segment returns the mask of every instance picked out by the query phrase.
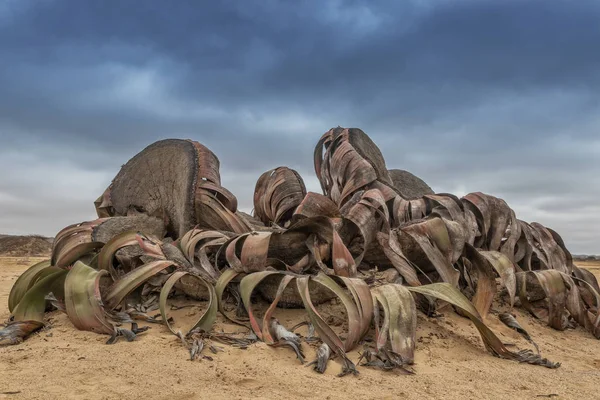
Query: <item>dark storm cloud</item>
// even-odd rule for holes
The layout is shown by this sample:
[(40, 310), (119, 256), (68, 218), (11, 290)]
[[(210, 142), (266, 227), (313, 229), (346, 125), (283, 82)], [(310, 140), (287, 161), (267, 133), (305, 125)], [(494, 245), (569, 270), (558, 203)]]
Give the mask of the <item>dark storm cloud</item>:
[(253, 185), (261, 171), (283, 164), (299, 170), (312, 190), (319, 190), (312, 169), (312, 149), (321, 133), (336, 125), (362, 127), (380, 146), (390, 167), (409, 169), (425, 178), (437, 191), (469, 192), (479, 190), (503, 196), (524, 220), (537, 220), (558, 230), (575, 252), (599, 252), (600, 148), (599, 122), (600, 100), (600, 3), (588, 1), (348, 1), (172, 2), (42, 1), (10, 0), (0, 6), (0, 169), (11, 172), (0, 179), (0, 231), (53, 233), (71, 221), (93, 217), (92, 201), (102, 192), (123, 162), (152, 141), (167, 137), (193, 138), (209, 146), (221, 159), (223, 182), (238, 195), (242, 207), (250, 210)]

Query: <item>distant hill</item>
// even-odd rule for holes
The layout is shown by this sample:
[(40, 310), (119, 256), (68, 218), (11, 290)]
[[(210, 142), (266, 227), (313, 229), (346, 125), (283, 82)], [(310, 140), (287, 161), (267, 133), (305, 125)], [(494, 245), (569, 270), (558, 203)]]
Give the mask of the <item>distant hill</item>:
[(573, 255), (573, 259), (577, 261), (600, 261), (600, 255)]
[(27, 257), (25, 256), (40, 257), (49, 256), (51, 253), (53, 238), (49, 238), (39, 235), (13, 236), (15, 235), (0, 235), (0, 256)]

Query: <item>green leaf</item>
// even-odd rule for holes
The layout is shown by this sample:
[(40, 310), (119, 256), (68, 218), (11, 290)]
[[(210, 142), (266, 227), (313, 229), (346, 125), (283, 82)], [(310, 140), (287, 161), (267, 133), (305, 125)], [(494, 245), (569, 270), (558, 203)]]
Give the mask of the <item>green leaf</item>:
[(50, 260), (44, 260), (32, 266), (22, 273), (12, 287), (9, 295), (8, 304), (9, 311), (12, 312), (28, 290), (33, 286), (40, 276), (43, 271), (48, 270), (55, 272), (57, 270), (52, 269)]
[(14, 309), (12, 313), (15, 321), (37, 321), (43, 323), (46, 306), (46, 295), (57, 290), (63, 291), (64, 283), (68, 271), (64, 270), (59, 270), (39, 280), (28, 290)]

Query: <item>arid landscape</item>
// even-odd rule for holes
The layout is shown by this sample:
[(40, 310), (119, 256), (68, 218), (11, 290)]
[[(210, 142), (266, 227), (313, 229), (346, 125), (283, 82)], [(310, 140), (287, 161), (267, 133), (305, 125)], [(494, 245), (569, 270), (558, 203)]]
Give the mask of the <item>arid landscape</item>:
[[(516, 318), (538, 344), (543, 355), (553, 361), (561, 362), (562, 366), (555, 370), (498, 359), (485, 352), (481, 339), (469, 321), (445, 307), (437, 319), (419, 315), (414, 376), (361, 367), (359, 376), (336, 377), (342, 367), (333, 361), (324, 375), (318, 374), (311, 369), (301, 366), (290, 349), (269, 347), (263, 343), (256, 343), (244, 350), (222, 345), (223, 351), (211, 356), (212, 360), (189, 361), (188, 353), (166, 327), (152, 324), (151, 329), (131, 343), (120, 341), (113, 345), (105, 345), (107, 336), (76, 330), (63, 313), (55, 312), (48, 315), (49, 327), (18, 346), (0, 347), (0, 398), (79, 398), (83, 399), (134, 398), (194, 399), (207, 397), (219, 399), (271, 398), (310, 398), (345, 399), (351, 396), (357, 398), (429, 398), (462, 399), (498, 398), (525, 399), (554, 398), (596, 398), (600, 371), (600, 342), (580, 327), (560, 332), (546, 326), (546, 322), (536, 320), (520, 309), (515, 309)], [(0, 321), (8, 318), (7, 300), (10, 289), (17, 278), (28, 266), (41, 259), (32, 257), (0, 257)], [(521, 348), (531, 347), (522, 337), (499, 322), (496, 313), (506, 308), (495, 303), (486, 321), (505, 343)], [(305, 319), (304, 310), (278, 310), (275, 316), (290, 326)], [(186, 308), (174, 315), (179, 324), (199, 310)], [(576, 262), (600, 277), (600, 262)], [(219, 321), (217, 328), (229, 332), (240, 328)], [(307, 360), (313, 359), (315, 350), (304, 344)], [(349, 355), (355, 362), (360, 355), (355, 351)]]
[(600, 87), (600, 1), (392, 0), (166, 2), (162, 1), (0, 0), (0, 275), (0, 399), (468, 399), (600, 399), (600, 137), (599, 133)]

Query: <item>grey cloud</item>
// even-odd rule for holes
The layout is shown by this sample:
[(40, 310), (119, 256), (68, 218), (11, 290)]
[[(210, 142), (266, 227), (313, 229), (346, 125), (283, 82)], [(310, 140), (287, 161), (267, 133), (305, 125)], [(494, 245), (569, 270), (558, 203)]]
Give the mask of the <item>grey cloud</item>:
[(505, 198), (523, 220), (537, 220), (560, 231), (574, 252), (600, 253), (600, 212), (596, 200), (600, 194), (599, 130), (600, 38), (600, 5), (592, 1), (415, 1), (191, 2), (26, 1), (6, 1), (0, 9), (0, 167), (11, 175), (0, 179), (0, 231), (54, 233), (66, 224), (93, 216), (92, 203), (126, 160), (151, 142), (166, 137), (194, 138), (211, 148), (221, 159), (223, 183), (239, 197), (241, 207), (249, 211), (255, 180), (264, 170), (285, 164), (299, 170), (312, 190), (319, 190), (312, 167), (312, 148), (322, 133), (333, 126), (357, 126), (369, 133), (383, 151), (389, 167), (405, 168), (423, 177), (436, 191), (485, 191)]

